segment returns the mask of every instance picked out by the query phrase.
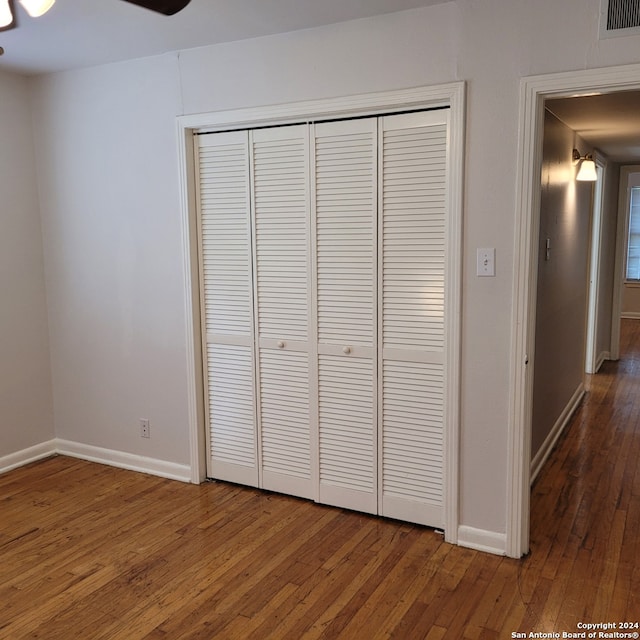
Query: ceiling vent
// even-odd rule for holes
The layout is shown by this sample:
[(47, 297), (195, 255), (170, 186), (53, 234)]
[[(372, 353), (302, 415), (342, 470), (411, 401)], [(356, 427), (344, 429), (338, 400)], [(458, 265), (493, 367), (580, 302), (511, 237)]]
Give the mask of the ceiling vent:
[(600, 28), (600, 37), (612, 37), (621, 36), (640, 35), (640, 0), (602, 0), (601, 5)]

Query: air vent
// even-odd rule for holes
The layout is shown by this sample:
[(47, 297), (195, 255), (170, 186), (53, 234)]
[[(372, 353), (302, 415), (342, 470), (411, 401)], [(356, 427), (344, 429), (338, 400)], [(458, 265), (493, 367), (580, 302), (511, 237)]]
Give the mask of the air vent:
[(600, 26), (600, 37), (612, 37), (619, 36), (640, 35), (640, 0), (602, 0)]

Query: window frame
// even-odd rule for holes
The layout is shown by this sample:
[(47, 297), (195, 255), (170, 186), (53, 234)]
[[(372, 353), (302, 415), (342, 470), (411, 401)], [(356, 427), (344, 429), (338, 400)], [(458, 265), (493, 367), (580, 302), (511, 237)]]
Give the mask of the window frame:
[[(640, 172), (629, 173), (626, 190), (625, 211), (626, 225), (625, 223), (624, 252), (624, 281), (625, 285), (636, 286), (640, 286)], [(637, 264), (633, 266), (637, 277), (630, 277), (629, 267), (632, 233), (632, 226), (635, 226), (636, 230), (633, 235), (638, 237), (634, 248), (636, 253), (633, 257)], [(632, 208), (637, 208), (636, 214), (635, 225), (632, 225)], [(634, 194), (638, 201), (634, 203)]]

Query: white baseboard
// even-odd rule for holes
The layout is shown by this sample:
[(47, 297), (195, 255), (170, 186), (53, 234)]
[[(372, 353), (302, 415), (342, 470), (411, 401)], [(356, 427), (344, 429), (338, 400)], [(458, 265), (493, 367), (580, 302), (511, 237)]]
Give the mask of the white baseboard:
[(602, 351), (598, 356), (596, 360), (595, 369), (595, 373), (597, 373), (601, 367), (603, 363), (607, 360), (610, 360), (610, 352), (608, 351)]
[(462, 525), (458, 527), (458, 544), (461, 546), (502, 556), (506, 555), (506, 534), (489, 531)]
[(620, 316), (621, 318), (630, 319), (640, 319), (640, 312), (634, 312), (629, 311), (625, 312), (622, 312)]
[(187, 465), (181, 465), (166, 461), (85, 444), (56, 438), (56, 452), (59, 454), (130, 470), (141, 472), (153, 475), (185, 482), (191, 482), (191, 468)]
[(56, 438), (45, 443), (0, 458), (0, 473), (6, 472), (34, 461), (57, 454), (72, 457), (129, 470), (135, 471), (184, 482), (192, 482), (190, 465), (182, 465), (166, 461), (66, 440)]
[(0, 474), (4, 473), (39, 460), (56, 454), (56, 442), (53, 438), (52, 440), (39, 444), (17, 452), (0, 457)]
[(578, 406), (582, 400), (585, 394), (585, 387), (581, 382), (554, 425), (540, 448), (532, 460), (530, 470), (530, 482), (532, 484), (549, 456), (558, 439)]

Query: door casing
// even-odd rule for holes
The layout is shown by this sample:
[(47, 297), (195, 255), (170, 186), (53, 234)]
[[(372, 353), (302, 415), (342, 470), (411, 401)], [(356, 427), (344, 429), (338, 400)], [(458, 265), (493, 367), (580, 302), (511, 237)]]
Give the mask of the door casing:
[(202, 483), (206, 477), (205, 398), (203, 381), (197, 244), (196, 193), (193, 140), (197, 131), (218, 131), (288, 124), (316, 119), (357, 117), (449, 107), (451, 116), (449, 145), (451, 157), (448, 180), (449, 250), (452, 257), (446, 284), (448, 317), (446, 330), (448, 335), (446, 388), (454, 391), (447, 394), (445, 406), (444, 480), (445, 484), (445, 540), (456, 545), (458, 538), (459, 460), (461, 301), (463, 169), (465, 120), (465, 82), (456, 82), (441, 85), (279, 105), (183, 116), (177, 119), (177, 134), (181, 207), (181, 222), (185, 292), (184, 302), (186, 327), (191, 482)]
[[(535, 344), (535, 333), (539, 227), (540, 223), (540, 179), (544, 117), (544, 103), (547, 98), (578, 97), (595, 93), (611, 93), (627, 90), (640, 89), (640, 64), (534, 76), (523, 78), (520, 83), (519, 140), (517, 163), (514, 247), (514, 267), (511, 348), (510, 400), (507, 451), (508, 460), (506, 550), (507, 556), (519, 558), (529, 551), (531, 428), (533, 393), (533, 356)], [(620, 317), (620, 297), (614, 291), (613, 318)], [(621, 268), (617, 255), (616, 270)], [(612, 353), (616, 347), (613, 335)]]

